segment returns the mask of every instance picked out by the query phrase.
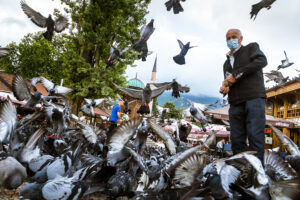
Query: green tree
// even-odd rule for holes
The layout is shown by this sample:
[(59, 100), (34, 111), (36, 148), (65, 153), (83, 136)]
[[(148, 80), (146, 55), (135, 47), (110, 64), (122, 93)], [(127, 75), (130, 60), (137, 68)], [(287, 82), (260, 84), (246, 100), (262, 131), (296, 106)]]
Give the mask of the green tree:
[[(78, 113), (80, 107), (84, 98), (98, 98), (110, 96), (116, 96), (116, 89), (112, 84), (112, 81), (119, 85), (124, 85), (126, 82), (124, 75), (127, 66), (132, 65), (137, 58), (137, 53), (131, 49), (122, 55), (122, 60), (117, 61), (112, 68), (106, 70), (105, 60), (109, 57), (111, 45), (116, 42), (122, 49), (131, 45), (132, 40), (139, 37), (139, 28), (146, 22), (145, 17), (150, 0), (116, 0), (112, 1), (104, 0), (61, 0), (65, 8), (66, 13), (71, 17), (68, 34), (57, 34), (52, 43), (49, 42), (42, 38), (41, 33), (26, 35), (19, 45), (13, 43), (9, 45), (14, 49), (10, 57), (3, 59), (0, 64), (1, 68), (5, 68), (12, 73), (21, 73), (28, 78), (41, 75), (45, 76), (58, 84), (62, 77), (64, 80), (64, 85), (73, 89), (73, 93), (69, 96), (72, 100), (71, 108), (73, 113)], [(59, 11), (55, 10), (55, 16), (62, 15)]]
[(64, 41), (62, 37), (58, 36), (54, 37), (52, 43), (44, 39), (40, 32), (35, 34), (29, 34), (24, 37), (18, 45), (13, 42), (8, 45), (12, 50), (11, 54), (7, 57), (0, 60), (0, 68), (9, 73), (20, 74), (24, 75), (26, 78), (30, 78), (38, 76), (44, 76), (51, 79), (56, 83), (59, 83), (61, 78), (63, 78), (62, 69), (63, 60), (61, 54), (63, 50), (64, 46)]
[(182, 119), (181, 109), (176, 109), (175, 104), (173, 102), (167, 101), (164, 105), (163, 107), (165, 108), (169, 108), (169, 112), (167, 113), (166, 118)]
[(158, 106), (157, 98), (155, 98), (153, 100), (152, 109), (152, 113), (155, 117), (156, 116), (158, 115), (157, 104)]
[[(107, 70), (105, 66), (105, 61), (109, 56), (110, 52), (110, 48), (113, 42), (118, 43), (121, 49), (131, 45), (131, 41), (139, 35), (139, 28), (145, 21), (144, 17), (147, 13), (147, 7), (151, 0), (118, 0), (114, 1), (100, 0), (76, 0), (72, 1), (68, 0), (61, 0), (66, 6), (65, 11), (71, 16), (72, 20), (70, 28), (70, 33), (67, 38), (66, 48), (63, 67), (65, 71), (67, 83), (75, 90), (71, 99), (74, 99), (74, 105), (80, 105), (84, 97), (95, 98), (110, 96), (114, 96), (117, 90), (113, 87), (112, 82), (120, 85), (124, 85), (126, 81), (123, 75), (127, 66), (132, 64), (137, 57), (135, 52), (131, 50), (126, 52), (123, 59), (115, 63), (114, 67)], [(72, 111), (75, 112), (79, 110), (75, 106)]]

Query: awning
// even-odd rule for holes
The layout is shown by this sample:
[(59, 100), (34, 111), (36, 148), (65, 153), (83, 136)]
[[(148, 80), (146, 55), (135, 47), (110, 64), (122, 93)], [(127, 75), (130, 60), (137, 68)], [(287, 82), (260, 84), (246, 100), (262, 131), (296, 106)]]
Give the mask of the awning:
[[(293, 122), (288, 120), (283, 119), (274, 117), (275, 116), (266, 115), (266, 124), (270, 124), (276, 127), (285, 128), (294, 128), (295, 126)], [(224, 107), (218, 109), (212, 110), (205, 112), (205, 115), (213, 117), (214, 119), (218, 119), (225, 120), (229, 121), (229, 117), (228, 110), (229, 112), (229, 107)]]

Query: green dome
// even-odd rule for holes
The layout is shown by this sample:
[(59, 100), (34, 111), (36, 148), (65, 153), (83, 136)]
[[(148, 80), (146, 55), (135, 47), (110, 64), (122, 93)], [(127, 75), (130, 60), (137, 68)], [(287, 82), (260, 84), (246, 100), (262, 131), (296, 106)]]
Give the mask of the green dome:
[(137, 78), (132, 78), (134, 79), (130, 79), (126, 85), (130, 87), (134, 87), (143, 89), (145, 86), (143, 82)]

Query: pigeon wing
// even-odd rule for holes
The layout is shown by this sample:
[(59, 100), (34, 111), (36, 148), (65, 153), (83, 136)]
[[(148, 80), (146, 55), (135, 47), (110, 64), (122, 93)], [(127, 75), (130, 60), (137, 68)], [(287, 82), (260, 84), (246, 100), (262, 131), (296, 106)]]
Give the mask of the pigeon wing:
[(113, 83), (115, 87), (119, 90), (124, 94), (129, 96), (133, 98), (140, 99), (142, 99), (143, 92), (142, 90), (138, 90), (129, 88), (124, 88), (117, 85)]
[(95, 99), (94, 101), (96, 106), (97, 106), (103, 102), (104, 102), (105, 99), (103, 98), (99, 98), (101, 99)]
[(91, 104), (92, 102), (92, 100), (90, 99), (84, 98), (84, 99), (87, 104)]
[(7, 140), (11, 137), (10, 136), (15, 129), (17, 124), (17, 114), (15, 106), (12, 102), (9, 97), (8, 97), (7, 101), (6, 101), (0, 105), (0, 139), (2, 143), (6, 138)]
[(13, 80), (12, 87), (14, 95), (19, 101), (27, 100), (31, 98), (31, 93), (24, 79), (21, 75), (16, 75)]
[(25, 3), (25, 1), (21, 1), (21, 7), (23, 11), (30, 19), (33, 23), (42, 28), (45, 28), (46, 26), (46, 24), (47, 18), (46, 18), (38, 12), (34, 10)]
[(72, 91), (72, 90), (73, 89), (62, 86), (57, 85), (56, 87), (55, 85), (55, 93), (58, 94), (66, 94)]
[(7, 56), (10, 54), (11, 49), (7, 48), (0, 48), (0, 58)]
[(55, 86), (53, 82), (50, 81), (44, 77), (41, 77), (41, 81), (43, 86), (45, 87), (47, 91), (51, 91), (49, 90), (54, 89), (54, 85)]
[(156, 124), (154, 120), (150, 120), (149, 118), (150, 126), (157, 135), (164, 140), (164, 144), (165, 143), (168, 150), (171, 155), (175, 155), (176, 153), (176, 146), (172, 138), (171, 139), (171, 135), (160, 126), (157, 124)]
[(57, 19), (56, 18), (54, 29), (55, 27), (55, 31), (58, 33), (62, 32), (63, 30), (67, 28), (69, 23), (68, 24), (68, 19), (65, 17), (61, 17)]
[(184, 45), (182, 42), (182, 40), (181, 42), (178, 38), (177, 40), (179, 44), (180, 49), (183, 49)]
[[(173, 82), (165, 82), (163, 83), (151, 83), (157, 88), (162, 87), (170, 84), (171, 83)], [(171, 89), (171, 85), (170, 87), (167, 89)]]
[(107, 139), (108, 143), (109, 151), (121, 151), (126, 143), (133, 137), (137, 128), (140, 124), (142, 120), (142, 118), (137, 118), (126, 122), (120, 126), (111, 133)]
[(188, 93), (190, 90), (190, 88), (186, 86), (182, 86), (179, 84), (178, 83), (179, 89), (179, 91), (182, 93)]
[(151, 99), (154, 98), (158, 97), (160, 95), (171, 86), (171, 82), (170, 84), (157, 88), (152, 90), (151, 97)]
[(262, 0), (262, 1), (256, 4), (252, 5), (252, 9), (250, 13), (251, 17), (250, 17), (252, 20), (253, 16), (255, 21), (257, 15), (261, 9), (265, 7), (265, 3), (264, 0)]

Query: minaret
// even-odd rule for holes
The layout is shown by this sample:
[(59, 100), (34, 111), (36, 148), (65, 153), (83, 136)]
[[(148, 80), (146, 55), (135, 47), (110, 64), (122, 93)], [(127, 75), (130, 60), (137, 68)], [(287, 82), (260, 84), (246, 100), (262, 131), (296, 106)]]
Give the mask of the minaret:
[(151, 83), (155, 83), (156, 79), (157, 67), (157, 56), (156, 56), (153, 68), (151, 78)]
[[(157, 54), (156, 56), (153, 68), (150, 82), (150, 87), (151, 89), (155, 89), (156, 87), (152, 84), (151, 83), (155, 83), (156, 79), (157, 67)], [(152, 100), (149, 105), (150, 109), (150, 115), (152, 114), (152, 110), (153, 100)]]

